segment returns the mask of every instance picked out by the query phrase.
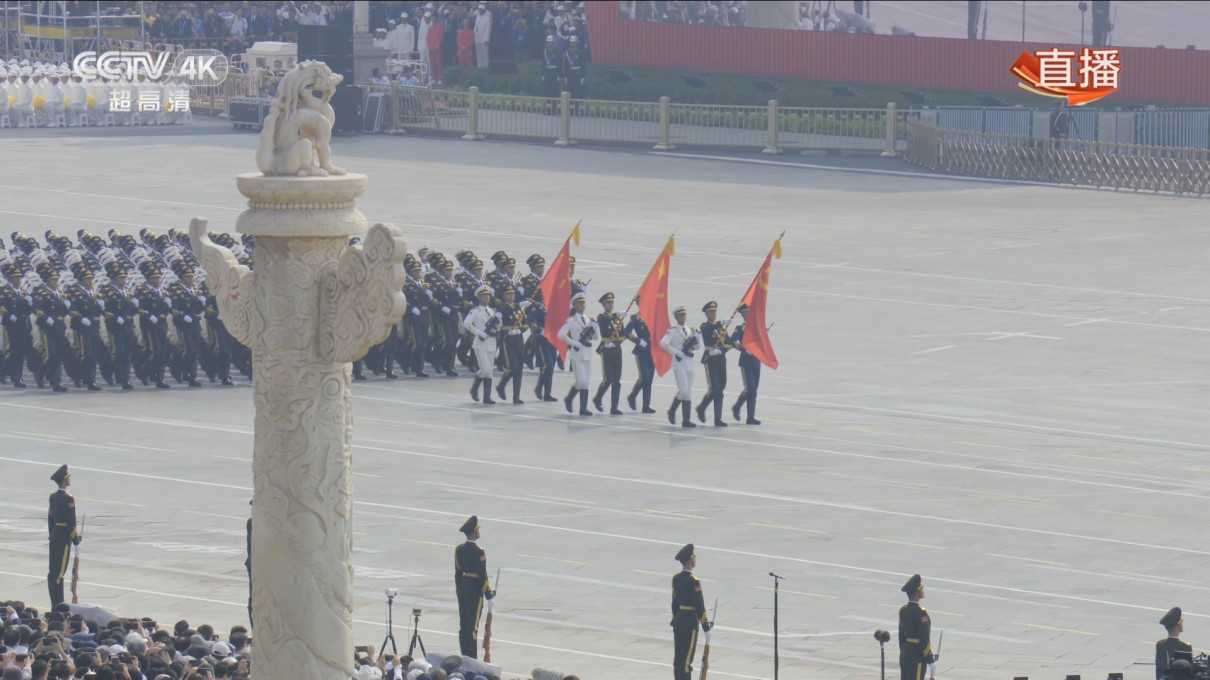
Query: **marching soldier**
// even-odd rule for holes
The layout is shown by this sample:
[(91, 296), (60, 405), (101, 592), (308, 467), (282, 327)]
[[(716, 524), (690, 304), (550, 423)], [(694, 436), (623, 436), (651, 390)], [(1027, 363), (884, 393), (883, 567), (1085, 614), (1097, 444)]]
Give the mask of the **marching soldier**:
[(539, 375), (535, 391), (536, 397), (542, 401), (549, 402), (558, 401), (551, 394), (552, 390), (553, 374), (556, 361), (557, 353), (553, 345), (545, 335), (547, 308), (541, 300), (536, 300), (526, 308), (526, 321), (531, 331), (530, 337), (534, 344), (536, 358), (539, 364)]
[(139, 270), (145, 282), (136, 288), (135, 296), (138, 300), (140, 324), (146, 347), (144, 378), (144, 385), (154, 382), (157, 389), (167, 389), (171, 388), (164, 380), (170, 349), (168, 334), (168, 325), (172, 312), (171, 298), (162, 288), (162, 272), (157, 264), (149, 259), (139, 263)]
[(745, 423), (749, 425), (760, 425), (761, 421), (755, 419), (755, 410), (761, 371), (761, 364), (759, 360), (743, 348), (742, 344), (749, 308), (748, 304), (741, 304), (738, 310), (742, 317), (743, 321), (731, 336), (730, 342), (740, 353), (738, 363), (744, 388), (732, 408), (733, 417), (736, 421), (740, 421), (740, 407), (746, 404), (746, 418)]
[[(462, 269), (455, 274), (455, 280), (463, 298), (461, 305), (461, 312), (464, 319), (477, 304), (476, 290), (483, 284), (482, 277), (483, 263), (470, 251), (462, 251), (456, 256), (463, 265)], [(475, 336), (464, 331), (460, 337), (456, 354), (463, 366), (474, 370), (472, 344)]]
[(620, 398), (622, 365), (622, 352), (621, 343), (625, 341), (626, 334), (624, 330), (623, 316), (613, 312), (615, 298), (612, 292), (608, 292), (599, 299), (604, 311), (596, 317), (601, 336), (601, 342), (598, 352), (601, 356), (603, 378), (593, 399), (594, 406), (599, 413), (603, 410), (602, 400), (605, 390), (609, 389), (611, 393), (611, 404), (610, 415), (622, 415), (623, 413), (618, 407)]
[(76, 387), (85, 387), (90, 391), (97, 391), (101, 389), (96, 383), (98, 363), (106, 351), (100, 336), (101, 319), (104, 311), (103, 303), (99, 300), (94, 289), (95, 277), (93, 273), (83, 261), (77, 261), (71, 267), (73, 275), (76, 279), (77, 283), (66, 290), (67, 298), (71, 303), (69, 314), (71, 319), (72, 328), (80, 342), (81, 348), (78, 365), (74, 375)]
[(7, 339), (8, 355), (0, 376), (10, 378), (15, 388), (24, 388), (23, 376), (26, 357), (32, 352), (32, 341), (31, 316), (33, 312), (32, 297), (26, 296), (21, 286), (21, 268), (14, 263), (6, 262), (3, 266), (3, 274), (8, 283), (0, 285), (0, 323)]
[(459, 529), (468, 539), (455, 549), (455, 581), (459, 612), (459, 639), (461, 656), (465, 658), (477, 658), (477, 639), (479, 622), (482, 612), (484, 599), (486, 599), (488, 612), (493, 611), (495, 594), (491, 589), (488, 575), (485, 551), (475, 543), (480, 537), (480, 526), (477, 516), (471, 516)]
[(115, 260), (106, 264), (106, 272), (110, 282), (100, 288), (100, 296), (104, 303), (104, 315), (109, 336), (112, 340), (114, 354), (113, 363), (113, 376), (116, 383), (120, 384), (123, 390), (133, 390), (130, 380), (131, 363), (138, 360), (138, 344), (134, 329), (134, 325), (139, 311), (138, 302), (127, 293), (127, 274), (121, 264)]
[(1156, 660), (1155, 664), (1156, 680), (1162, 680), (1172, 667), (1174, 663), (1180, 660), (1192, 661), (1193, 649), (1191, 645), (1181, 640), (1179, 636), (1183, 631), (1183, 616), (1180, 607), (1174, 607), (1158, 622), (1169, 632), (1167, 637), (1156, 642)]
[(200, 387), (201, 383), (197, 380), (198, 360), (202, 347), (200, 324), (204, 310), (204, 301), (195, 287), (193, 269), (184, 260), (177, 260), (171, 265), (179, 280), (169, 285), (168, 292), (172, 305), (172, 316), (181, 339), (180, 363), (179, 368), (181, 382), (187, 382), (190, 387)]
[(71, 544), (79, 545), (80, 539), (77, 531), (75, 501), (67, 489), (71, 483), (71, 476), (67, 465), (61, 465), (49, 479), (58, 485), (58, 490), (50, 496), (48, 517), (49, 553), (48, 587), (52, 609), (64, 601), (64, 577), (68, 564)]
[(636, 410), (636, 399), (641, 391), (643, 399), (642, 413), (651, 414), (657, 412), (650, 407), (652, 386), (655, 372), (654, 362), (652, 357), (651, 336), (649, 328), (638, 312), (631, 316), (624, 330), (625, 337), (634, 343), (633, 353), (637, 364), (639, 376), (635, 384), (627, 398), (628, 404), (632, 410)]
[(695, 331), (686, 326), (687, 312), (685, 306), (679, 306), (674, 309), (675, 324), (669, 328), (661, 342), (661, 348), (673, 356), (673, 371), (677, 386), (677, 392), (668, 411), (668, 419), (671, 424), (676, 425), (676, 411), (679, 405), (682, 411), (682, 428), (696, 428), (690, 417), (693, 381), (693, 365), (691, 361), (698, 346), (701, 342), (701, 336)]
[(575, 277), (575, 272), (576, 258), (573, 256), (569, 256), (569, 275), (571, 279), (571, 285), (573, 297), (577, 293), (583, 293), (587, 294), (588, 283)]
[(44, 262), (37, 266), (37, 273), (43, 282), (43, 286), (39, 287), (34, 294), (37, 323), (43, 335), (46, 354), (45, 375), (55, 393), (68, 391), (62, 384), (62, 374), (65, 363), (69, 361), (69, 349), (66, 337), (66, 322), (70, 305), (59, 288), (60, 280), (58, 272), (48, 263)]
[(426, 378), (430, 376), (424, 370), (425, 357), (429, 344), (429, 329), (431, 321), (432, 292), (427, 286), (421, 277), (424, 265), (417, 259), (407, 262), (407, 277), (404, 284), (404, 291), (407, 302), (407, 309), (404, 321), (408, 328), (410, 338), (409, 351), (406, 355), (407, 363), (402, 366), (404, 371), (412, 373), (419, 378)]
[(463, 328), (474, 336), (473, 348), (478, 367), (475, 379), (471, 389), (472, 400), (479, 401), (479, 387), (484, 386), (483, 403), (489, 405), (497, 403), (491, 398), (494, 359), (497, 349), (496, 335), (503, 317), (491, 307), (492, 287), (485, 284), (479, 286), (475, 293), (479, 304), (468, 313), (463, 322)]
[(901, 680), (923, 680), (926, 665), (930, 679), (935, 678), (936, 667), (930, 641), (931, 620), (927, 612), (918, 601), (924, 597), (924, 590), (920, 575), (916, 574), (911, 577), (900, 590), (908, 595), (909, 602), (900, 608), (898, 635), (900, 655)]
[(674, 680), (692, 680), (692, 664), (695, 653), (699, 624), (704, 633), (705, 643), (709, 645), (713, 624), (709, 621), (705, 606), (701, 583), (692, 572), (696, 565), (694, 544), (687, 544), (676, 555), (676, 560), (682, 564), (682, 571), (672, 576), (672, 620), (670, 624), (674, 630)]
[(226, 329), (218, 308), (217, 298), (213, 296), (204, 282), (199, 287), (200, 296), (204, 301), (204, 314), (211, 337), (211, 346), (215, 355), (211, 359), (208, 378), (211, 383), (215, 382), (216, 375), (223, 386), (234, 386), (230, 377), (233, 340)]
[[(524, 292), (519, 294), (524, 296), (528, 302), (544, 302), (541, 288), (541, 284), (545, 271), (545, 259), (540, 255), (535, 253), (525, 260), (530, 269), (529, 273), (522, 277), (520, 287)], [(535, 367), (535, 360), (538, 356), (538, 346), (537, 339), (540, 333), (534, 332), (528, 336), (525, 347), (525, 365), (531, 369)]]
[(430, 289), (434, 291), (434, 305), (435, 309), (434, 324), (438, 337), (436, 345), (437, 349), (434, 365), (448, 377), (455, 377), (459, 375), (454, 370), (455, 354), (460, 337), (460, 315), (462, 300), (461, 289), (452, 278), (454, 264), (443, 257), (432, 279)]
[(573, 412), (573, 400), (578, 391), (580, 404), (579, 416), (593, 416), (592, 412), (587, 409), (588, 389), (590, 384), (592, 359), (590, 349), (599, 331), (594, 321), (585, 316), (586, 296), (583, 291), (572, 294), (572, 312), (565, 322), (558, 334), (558, 338), (569, 346), (569, 358), (574, 373), (575, 381), (564, 401), (565, 407), (569, 413)]
[(701, 308), (706, 315), (706, 320), (700, 327), (704, 354), (702, 361), (706, 368), (708, 391), (697, 407), (696, 411), (700, 422), (705, 422), (705, 408), (713, 402), (714, 410), (714, 426), (719, 427), (727, 427), (722, 417), (723, 401), (723, 392), (726, 386), (727, 368), (725, 352), (731, 347), (726, 331), (726, 324), (716, 321), (717, 309), (717, 302), (711, 301)]
[(502, 292), (503, 302), (499, 309), (502, 320), (501, 331), (503, 339), (504, 374), (496, 390), (501, 401), (505, 400), (505, 386), (512, 381), (512, 404), (524, 404), (520, 397), (524, 352), (524, 342), (523, 333), (526, 328), (525, 309), (529, 304), (516, 304), (516, 291), (510, 284)]
[(493, 288), (493, 304), (498, 305), (501, 299), (500, 297), (506, 285), (511, 285), (511, 277), (505, 271), (509, 257), (505, 251), (501, 250), (493, 254), (491, 260), (495, 266), (494, 270), (487, 274), (485, 282)]

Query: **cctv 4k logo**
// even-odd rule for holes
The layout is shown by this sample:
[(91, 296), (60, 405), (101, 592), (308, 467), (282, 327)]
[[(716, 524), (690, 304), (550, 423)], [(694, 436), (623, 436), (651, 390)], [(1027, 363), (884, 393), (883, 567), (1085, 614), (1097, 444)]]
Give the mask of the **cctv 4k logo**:
[(170, 76), (182, 78), (189, 86), (212, 86), (221, 84), (227, 77), (230, 63), (224, 54), (216, 50), (191, 49), (181, 51), (174, 56), (166, 52), (154, 53), (146, 51), (111, 51), (98, 54), (93, 51), (82, 52), (73, 60), (73, 73), (80, 76), (85, 82), (133, 82), (140, 73), (149, 81), (159, 82)]
[(1078, 53), (1074, 50), (1061, 50), (1056, 47), (1048, 50), (1040, 50), (1033, 53), (1023, 51), (1010, 70), (1023, 82), (1017, 84), (1020, 88), (1045, 96), (1066, 99), (1069, 106), (1080, 106), (1096, 101), (1118, 90), (1121, 65), (1119, 50), (1111, 48), (1098, 49), (1085, 47)]

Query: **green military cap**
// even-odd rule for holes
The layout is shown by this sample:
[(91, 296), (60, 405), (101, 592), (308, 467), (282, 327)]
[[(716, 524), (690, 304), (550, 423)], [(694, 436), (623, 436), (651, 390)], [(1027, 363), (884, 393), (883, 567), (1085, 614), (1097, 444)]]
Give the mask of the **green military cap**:
[(480, 524), (476, 515), (471, 515), (460, 528), (461, 532), (467, 535), (473, 533), (480, 528)]
[(1159, 622), (1163, 626), (1167, 629), (1169, 629), (1183, 621), (1182, 610), (1178, 607), (1174, 607), (1169, 610)]
[(922, 586), (922, 580), (920, 574), (915, 574), (902, 586), (901, 591), (910, 595), (916, 593)]
[(695, 546), (691, 543), (686, 545), (676, 553), (675, 559), (679, 562), (684, 563), (686, 562), (695, 556)]
[(422, 266), (419, 261), (414, 259), (407, 262), (405, 268), (407, 272), (417, 272), (422, 270)]
[(141, 274), (144, 278), (149, 279), (156, 276), (161, 276), (162, 274), (161, 270), (155, 262), (151, 260), (145, 260), (139, 263), (138, 267)]
[(70, 475), (67, 464), (62, 464), (54, 473), (50, 478), (52, 482), (60, 483)]
[(84, 279), (95, 278), (94, 274), (87, 264), (82, 261), (78, 261), (71, 265), (71, 270), (73, 275), (77, 281), (83, 281)]
[(743, 303), (738, 307), (737, 311), (741, 313), (746, 313), (750, 311), (750, 307), (747, 303)]
[(612, 292), (607, 292), (599, 298), (599, 303), (603, 304), (606, 302), (610, 302), (614, 301), (615, 297)]
[(53, 279), (59, 279), (60, 276), (57, 270), (47, 262), (42, 262), (37, 265), (36, 272), (43, 281), (49, 281)]
[(718, 306), (716, 301), (709, 301), (702, 307), (702, 311), (705, 312), (717, 310)]
[(507, 259), (508, 257), (507, 253), (503, 250), (499, 250), (491, 256), (491, 260), (495, 263), (499, 263)]
[(454, 268), (454, 264), (447, 259), (443, 259), (439, 267), (438, 266), (439, 271), (452, 271)]
[(501, 289), (500, 294), (502, 296), (508, 294), (516, 294), (516, 289), (511, 285), (506, 285)]
[(126, 272), (121, 263), (117, 261), (112, 261), (105, 264), (106, 275), (112, 280), (121, 276), (125, 276)]
[(11, 262), (5, 262), (0, 269), (5, 277), (21, 276), (21, 270), (19, 266)]
[(529, 266), (532, 267), (540, 266), (545, 264), (545, 259), (539, 254), (535, 253), (530, 256), (526, 261)]

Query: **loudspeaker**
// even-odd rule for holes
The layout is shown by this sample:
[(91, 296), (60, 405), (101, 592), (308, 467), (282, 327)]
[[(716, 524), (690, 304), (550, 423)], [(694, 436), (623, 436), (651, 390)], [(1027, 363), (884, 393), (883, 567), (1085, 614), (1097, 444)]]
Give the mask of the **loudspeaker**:
[(363, 130), (364, 95), (361, 87), (343, 84), (338, 86), (331, 102), (333, 108), (336, 115), (336, 120), (333, 130), (336, 134), (360, 134)]
[(326, 63), (333, 73), (343, 76), (343, 83), (353, 84), (354, 80), (354, 59), (351, 53), (348, 55), (331, 55), (316, 57), (315, 58)]
[(353, 47), (352, 26), (322, 26), (304, 25), (297, 27), (298, 60), (303, 61), (310, 59), (324, 60), (325, 57), (352, 55)]

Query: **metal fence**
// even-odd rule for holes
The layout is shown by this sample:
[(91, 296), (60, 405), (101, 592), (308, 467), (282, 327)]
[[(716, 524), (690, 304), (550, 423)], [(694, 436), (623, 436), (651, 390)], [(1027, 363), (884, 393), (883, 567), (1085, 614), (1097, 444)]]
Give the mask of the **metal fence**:
[(908, 122), (906, 161), (936, 172), (963, 176), (1032, 181), (1080, 186), (1203, 195), (1210, 193), (1210, 150), (1000, 135), (949, 130), (918, 121)]

